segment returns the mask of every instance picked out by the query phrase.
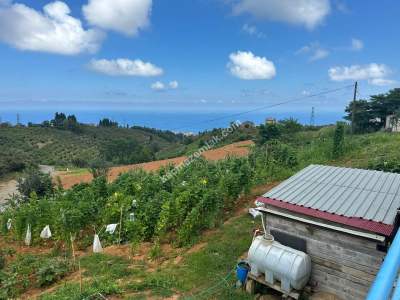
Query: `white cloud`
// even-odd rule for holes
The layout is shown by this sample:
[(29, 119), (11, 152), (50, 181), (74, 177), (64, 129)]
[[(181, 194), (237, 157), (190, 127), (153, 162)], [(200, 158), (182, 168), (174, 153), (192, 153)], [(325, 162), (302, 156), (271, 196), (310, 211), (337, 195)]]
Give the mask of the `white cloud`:
[(355, 38), (353, 38), (351, 42), (351, 50), (358, 51), (362, 50), (364, 46), (363, 41)]
[(242, 27), (242, 31), (246, 33), (251, 36), (254, 36), (258, 38), (265, 38), (265, 34), (263, 32), (259, 31), (257, 27), (253, 25), (245, 24)]
[(179, 84), (175, 79), (174, 81), (170, 81), (167, 85), (160, 81), (158, 81), (154, 83), (151, 85), (151, 89), (158, 91), (162, 91), (170, 89), (177, 89), (179, 85)]
[(165, 86), (162, 82), (158, 81), (156, 82), (151, 85), (151, 89), (158, 91), (161, 91), (165, 89)]
[(160, 68), (149, 62), (144, 62), (139, 59), (133, 60), (122, 58), (113, 60), (101, 59), (97, 60), (93, 58), (88, 65), (91, 70), (113, 76), (141, 76), (143, 77), (158, 76), (163, 74), (163, 70)]
[(230, 61), (227, 66), (230, 70), (231, 74), (241, 79), (247, 80), (264, 79), (269, 79), (273, 78), (276, 74), (276, 70), (273, 62), (269, 61), (265, 57), (261, 57), (255, 56), (251, 51), (247, 52), (239, 51), (235, 53), (231, 53), (229, 57)]
[(298, 54), (308, 54), (309, 56), (309, 61), (314, 61), (322, 59), (326, 57), (330, 54), (329, 51), (321, 47), (318, 42), (314, 42), (301, 48), (295, 53)]
[(394, 80), (382, 78), (374, 78), (369, 81), (369, 82), (374, 85), (381, 86), (385, 86), (394, 84), (397, 82)]
[(179, 85), (177, 81), (175, 80), (170, 82), (169, 83), (169, 87), (172, 89), (177, 89)]
[(328, 72), (330, 79), (334, 81), (357, 80), (368, 80), (369, 83), (373, 85), (389, 85), (394, 83), (394, 81), (387, 78), (392, 72), (391, 72), (390, 68), (383, 64), (370, 63), (372, 64), (364, 65), (340, 66), (329, 68)]
[(70, 16), (70, 8), (63, 2), (59, 1), (51, 2), (43, 7), (43, 12), (37, 11), (23, 4), (16, 3), (7, 5), (7, 1), (2, 0), (5, 5), (0, 6), (0, 40), (18, 49), (25, 50), (47, 52), (67, 55), (71, 55), (86, 52), (92, 53), (98, 50), (105, 35), (97, 30), (86, 30), (83, 28), (80, 20)]
[(82, 7), (83, 13), (89, 24), (105, 29), (120, 32), (130, 36), (137, 35), (139, 30), (147, 27), (150, 23), (149, 19), (152, 6), (152, 0), (89, 0), (88, 4)]
[(240, 1), (233, 6), (233, 13), (237, 15), (247, 13), (251, 14), (258, 18), (268, 20), (285, 22), (297, 25), (302, 25), (309, 29), (313, 29), (318, 25), (322, 23), (325, 18), (330, 12), (330, 0), (295, 0), (297, 1), (289, 0), (238, 0)]

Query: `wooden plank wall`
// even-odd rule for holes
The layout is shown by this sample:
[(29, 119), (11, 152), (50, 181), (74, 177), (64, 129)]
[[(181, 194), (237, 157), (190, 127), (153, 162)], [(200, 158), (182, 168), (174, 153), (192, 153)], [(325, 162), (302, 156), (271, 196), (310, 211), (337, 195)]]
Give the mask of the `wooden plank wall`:
[(309, 254), (312, 260), (312, 273), (310, 283), (313, 286), (315, 291), (323, 291), (333, 293), (343, 300), (354, 299), (364, 299), (377, 273), (386, 253), (376, 250), (376, 242), (366, 239), (308, 224), (269, 214), (267, 216), (267, 223), (270, 229), (277, 230), (306, 240), (307, 248), (307, 254)]

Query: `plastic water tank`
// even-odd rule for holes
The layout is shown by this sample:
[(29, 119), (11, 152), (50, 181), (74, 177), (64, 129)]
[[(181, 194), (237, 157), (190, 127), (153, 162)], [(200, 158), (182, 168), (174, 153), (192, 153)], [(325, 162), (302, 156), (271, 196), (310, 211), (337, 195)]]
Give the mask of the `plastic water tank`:
[(290, 293), (292, 289), (301, 290), (307, 283), (309, 279), (311, 271), (311, 258), (305, 253), (283, 245), (278, 242), (264, 238), (263, 236), (257, 236), (252, 243), (248, 253), (248, 261), (251, 268), (250, 273), (255, 276), (260, 276), (263, 272), (265, 275), (265, 280), (267, 283), (274, 284), (275, 280), (280, 281), (282, 290), (288, 293)]

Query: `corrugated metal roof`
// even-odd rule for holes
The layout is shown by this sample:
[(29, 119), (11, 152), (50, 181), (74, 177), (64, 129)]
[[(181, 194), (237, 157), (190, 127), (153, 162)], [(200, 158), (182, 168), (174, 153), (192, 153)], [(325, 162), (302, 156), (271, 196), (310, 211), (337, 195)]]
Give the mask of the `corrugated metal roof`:
[(310, 165), (271, 190), (262, 197), (278, 200), (295, 205), (350, 218), (358, 218), (386, 224), (393, 225), (400, 203), (400, 174), (396, 174), (379, 171), (317, 165)]
[(282, 208), (286, 210), (321, 219), (345, 225), (387, 236), (390, 236), (395, 226), (360, 218), (352, 217), (347, 217), (339, 215), (321, 211), (316, 209), (304, 207), (274, 199), (262, 197), (258, 197), (257, 200), (259, 202), (276, 207)]

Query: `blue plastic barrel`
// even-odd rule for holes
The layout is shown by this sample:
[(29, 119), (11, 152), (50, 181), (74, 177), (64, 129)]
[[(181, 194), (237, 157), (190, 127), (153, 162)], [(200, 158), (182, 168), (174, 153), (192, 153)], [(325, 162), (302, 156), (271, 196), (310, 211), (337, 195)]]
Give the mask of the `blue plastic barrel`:
[(247, 262), (243, 261), (242, 261), (237, 264), (236, 273), (237, 279), (243, 284), (244, 284), (247, 278), (248, 273), (250, 268)]

